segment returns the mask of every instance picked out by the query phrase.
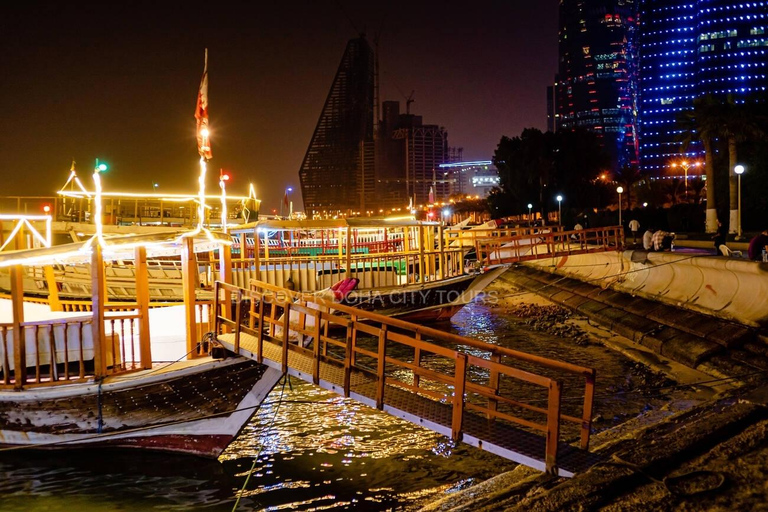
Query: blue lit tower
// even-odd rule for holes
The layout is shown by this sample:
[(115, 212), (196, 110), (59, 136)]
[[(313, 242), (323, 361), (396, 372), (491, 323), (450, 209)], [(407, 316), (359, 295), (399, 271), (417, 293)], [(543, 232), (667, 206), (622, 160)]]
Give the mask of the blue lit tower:
[[(696, 81), (697, 9), (695, 0), (643, 0), (640, 17), (641, 21), (640, 50), (640, 154), (641, 170), (655, 176), (662, 176), (668, 171), (673, 159), (681, 154), (680, 132), (676, 124), (680, 113), (692, 108), (693, 100), (697, 95)], [(698, 144), (690, 147), (685, 155), (689, 158), (701, 157), (701, 148)]]
[(614, 169), (637, 163), (638, 155), (636, 131), (637, 61), (636, 57), (637, 17), (637, 0), (561, 0), (559, 15), (559, 62), (554, 94), (555, 128), (559, 130), (565, 129), (584, 128), (596, 133), (607, 153), (611, 155)]
[[(766, 64), (768, 60), (768, 39), (765, 32), (768, 27), (768, 1), (684, 0), (643, 0), (641, 5), (640, 68), (640, 161), (642, 170), (656, 176), (662, 176), (671, 172), (670, 164), (682, 155), (681, 132), (677, 122), (681, 113), (692, 109), (694, 98), (709, 94), (725, 99), (729, 95), (737, 102), (766, 91)], [(700, 144), (692, 144), (683, 155), (689, 159), (703, 157), (703, 151)]]
[(699, 95), (710, 94), (724, 97), (729, 94), (737, 101), (743, 101), (755, 95), (766, 91), (768, 55), (768, 1), (748, 1), (698, 0), (697, 91)]

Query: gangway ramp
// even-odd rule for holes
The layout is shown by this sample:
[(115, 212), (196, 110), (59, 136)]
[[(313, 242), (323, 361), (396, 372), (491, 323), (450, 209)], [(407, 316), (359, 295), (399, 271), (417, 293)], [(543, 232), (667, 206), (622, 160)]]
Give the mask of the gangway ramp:
[(624, 250), (624, 235), (622, 226), (614, 226), (566, 231), (559, 229), (548, 232), (540, 230), (536, 233), (524, 233), (510, 236), (503, 231), (489, 231), (472, 235), (466, 234), (467, 239), (463, 244), (474, 247), (477, 260), (487, 265), (513, 263), (550, 258), (558, 258), (579, 254)]
[[(533, 468), (568, 477), (585, 470), (600, 459), (588, 451), (595, 377), (595, 370), (532, 355), (349, 307), (309, 294), (300, 294), (262, 283), (247, 289), (216, 282), (215, 330), (218, 342), (231, 351), (419, 425)], [(582, 382), (575, 391), (582, 397), (568, 414), (561, 407), (564, 380), (569, 383)], [(569, 445), (560, 438), (563, 424), (578, 440), (578, 446)], [(541, 373), (533, 373), (533, 367), (541, 368)]]

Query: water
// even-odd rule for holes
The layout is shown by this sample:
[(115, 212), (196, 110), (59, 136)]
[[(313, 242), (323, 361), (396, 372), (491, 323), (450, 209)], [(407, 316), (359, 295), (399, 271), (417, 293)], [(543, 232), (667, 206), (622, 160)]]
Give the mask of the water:
[[(232, 510), (238, 495), (242, 496), (238, 510), (377, 510), (417, 508), (418, 504), (486, 479), (514, 467), (512, 462), (462, 444), (454, 445), (449, 439), (294, 379), (289, 386), (276, 388), (245, 430), (217, 462), (177, 456), (102, 451), (34, 453), (7, 452), (0, 455), (0, 511), (47, 511)], [(516, 319), (479, 302), (466, 307), (445, 327), (457, 333), (512, 348), (598, 368), (595, 413), (608, 419), (596, 427), (605, 428), (650, 407), (661, 406), (668, 398), (616, 393), (616, 389), (626, 387), (632, 365), (623, 356), (601, 346), (578, 347), (566, 339), (520, 329)], [(568, 388), (580, 385), (579, 378), (565, 382), (564, 407), (569, 408)]]

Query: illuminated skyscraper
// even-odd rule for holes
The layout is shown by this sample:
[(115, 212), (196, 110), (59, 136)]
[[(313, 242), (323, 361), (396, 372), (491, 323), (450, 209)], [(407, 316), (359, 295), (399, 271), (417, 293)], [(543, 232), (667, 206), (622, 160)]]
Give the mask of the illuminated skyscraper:
[(299, 174), (306, 213), (310, 216), (319, 212), (338, 212), (345, 213), (366, 208), (365, 200), (373, 196), (374, 169), (374, 53), (364, 36), (349, 41), (333, 82), (300, 169)]
[[(671, 162), (682, 154), (681, 129), (677, 122), (681, 114), (693, 108), (693, 99), (708, 94), (724, 99), (729, 95), (738, 103), (766, 91), (768, 54), (768, 1), (686, 0), (643, 0), (641, 11), (640, 64), (640, 120), (641, 170), (659, 176), (669, 173)], [(686, 150), (685, 156), (689, 158), (701, 157), (703, 152), (700, 144), (695, 143)]]
[(554, 118), (551, 125), (557, 130), (583, 128), (595, 132), (612, 160), (614, 169), (637, 163), (636, 113), (637, 73), (636, 64), (637, 0), (560, 0), (559, 63), (554, 92)]

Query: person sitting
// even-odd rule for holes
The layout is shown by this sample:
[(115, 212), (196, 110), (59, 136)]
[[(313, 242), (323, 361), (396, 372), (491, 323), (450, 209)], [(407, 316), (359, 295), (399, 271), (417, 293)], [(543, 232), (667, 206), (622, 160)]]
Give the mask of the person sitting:
[(649, 227), (644, 234), (642, 240), (644, 250), (648, 251), (652, 250), (653, 246), (652, 239), (654, 231), (652, 227)]
[(713, 235), (714, 245), (719, 255), (724, 253), (720, 249), (721, 246), (726, 244), (726, 230), (718, 218), (717, 223), (717, 229), (715, 235)]
[(653, 233), (652, 239), (653, 249), (655, 251), (662, 251), (671, 247), (671, 238), (670, 233), (663, 230), (658, 230)]
[(747, 253), (750, 260), (755, 261), (763, 261), (763, 251), (765, 251), (768, 244), (768, 229), (762, 231), (762, 232), (750, 240)]

